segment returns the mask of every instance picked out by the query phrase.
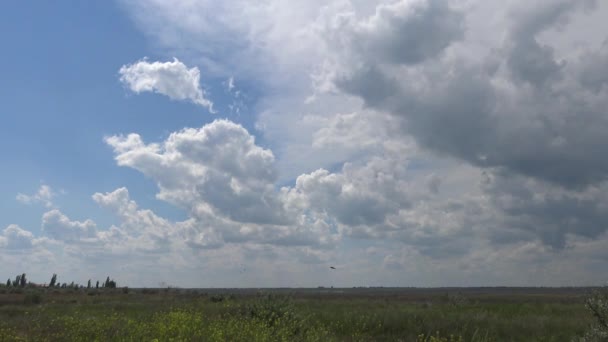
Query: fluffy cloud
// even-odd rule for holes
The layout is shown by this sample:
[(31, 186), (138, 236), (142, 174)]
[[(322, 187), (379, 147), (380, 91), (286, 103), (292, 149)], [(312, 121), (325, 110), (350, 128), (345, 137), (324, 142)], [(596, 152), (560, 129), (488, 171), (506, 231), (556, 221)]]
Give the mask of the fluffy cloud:
[[(171, 249), (172, 240), (178, 236), (183, 226), (186, 222), (180, 222), (174, 223), (160, 217), (150, 210), (146, 209), (140, 209), (135, 201), (131, 200), (127, 188), (120, 188), (106, 194), (96, 193), (92, 196), (93, 200), (103, 207), (108, 209), (120, 219), (121, 224), (105, 234), (98, 235), (98, 238), (103, 241), (111, 241), (114, 237), (121, 236), (127, 239), (129, 243), (124, 243), (125, 248), (134, 247), (136, 250), (150, 252), (165, 252)], [(175, 239), (175, 243), (179, 243), (179, 239)]]
[(164, 62), (149, 62), (145, 59), (129, 65), (122, 66), (119, 71), (121, 82), (125, 85), (132, 91), (136, 93), (147, 92), (153, 92), (165, 95), (174, 100), (188, 100), (195, 104), (208, 108), (210, 112), (213, 112), (213, 103), (205, 97), (205, 93), (201, 87), (200, 82), (200, 71), (197, 67), (189, 68), (183, 63), (176, 58), (172, 61)]
[(0, 245), (7, 249), (12, 250), (24, 250), (31, 249), (34, 245), (35, 239), (34, 235), (30, 232), (25, 230), (18, 226), (13, 224), (9, 226), (3, 230), (0, 236)]
[(410, 185), (405, 181), (405, 169), (403, 161), (390, 158), (374, 158), (363, 166), (346, 164), (340, 173), (332, 173), (322, 169), (309, 174), (301, 175), (296, 181), (295, 187), (289, 191), (290, 199), (308, 210), (314, 210), (327, 215), (329, 221), (336, 220), (340, 223), (349, 226), (373, 226), (384, 221), (389, 213), (394, 213), (409, 206), (408, 194)]
[(285, 213), (274, 188), (276, 178), (273, 153), (256, 145), (254, 138), (241, 126), (226, 120), (217, 120), (199, 129), (187, 129), (171, 134), (164, 143), (146, 145), (137, 134), (126, 136), (113, 136), (106, 139), (107, 143), (114, 148), (118, 165), (135, 168), (158, 183), (160, 190), (158, 197), (183, 207), (193, 213), (211, 210), (238, 222), (249, 222), (263, 224), (286, 224), (290, 222)]
[[(194, 220), (183, 226), (189, 245), (208, 248), (220, 245), (226, 242), (252, 242), (285, 245), (328, 245), (333, 241), (329, 227), (316, 218), (303, 215), (302, 209), (285, 198), (286, 190), (278, 191), (276, 187), (277, 177), (273, 152), (255, 144), (255, 139), (242, 126), (226, 120), (217, 120), (198, 129), (189, 128), (172, 134), (161, 144), (145, 144), (137, 134), (109, 137), (105, 140), (114, 150), (118, 164), (136, 169), (155, 181), (159, 188), (158, 198), (173, 204), (185, 210)], [(93, 197), (97, 202), (126, 209), (132, 205), (124, 199), (124, 190), (103, 196), (98, 194)]]
[(106, 229), (99, 229), (94, 221), (88, 219), (81, 222), (73, 220), (58, 210), (52, 210), (42, 215), (42, 231), (47, 237), (46, 242), (62, 245), (64, 254), (71, 256), (77, 256), (93, 262), (97, 262), (119, 258), (133, 258), (136, 263), (141, 259), (178, 250), (184, 245), (184, 241), (180, 237), (184, 228), (190, 222), (171, 222), (158, 216), (149, 210), (139, 209), (137, 204), (130, 199), (127, 188), (120, 188), (112, 192), (103, 194), (97, 193), (93, 195), (93, 199), (101, 206), (108, 209), (117, 216), (120, 222), (118, 226), (111, 226)]
[(56, 194), (52, 190), (50, 186), (42, 184), (36, 194), (31, 195), (27, 195), (20, 193), (15, 198), (20, 202), (26, 204), (41, 203), (48, 208), (53, 207), (53, 203), (52, 201)]
[(50, 237), (57, 240), (70, 241), (94, 237), (96, 233), (96, 225), (93, 221), (89, 220), (82, 222), (74, 221), (70, 221), (68, 217), (63, 214), (58, 210), (55, 209), (45, 213), (42, 218), (42, 230)]

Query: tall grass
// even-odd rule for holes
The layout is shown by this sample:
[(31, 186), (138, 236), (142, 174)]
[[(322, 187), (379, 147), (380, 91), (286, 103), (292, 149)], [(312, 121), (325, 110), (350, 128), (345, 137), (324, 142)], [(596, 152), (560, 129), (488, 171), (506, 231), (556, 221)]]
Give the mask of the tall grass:
[(568, 341), (584, 334), (593, 321), (593, 316), (585, 309), (583, 300), (564, 303), (560, 301), (524, 302), (498, 299), (480, 302), (472, 298), (460, 298), (454, 301), (439, 297), (423, 302), (394, 301), (389, 298), (322, 298), (267, 295), (255, 296), (213, 295), (155, 292), (144, 294), (135, 290), (124, 293), (118, 290), (113, 292), (91, 291), (89, 296), (83, 291), (40, 294), (41, 298), (25, 302), (25, 293), (22, 301), (12, 297), (4, 306), (0, 296), (0, 341), (406, 341), (429, 342), (494, 341)]

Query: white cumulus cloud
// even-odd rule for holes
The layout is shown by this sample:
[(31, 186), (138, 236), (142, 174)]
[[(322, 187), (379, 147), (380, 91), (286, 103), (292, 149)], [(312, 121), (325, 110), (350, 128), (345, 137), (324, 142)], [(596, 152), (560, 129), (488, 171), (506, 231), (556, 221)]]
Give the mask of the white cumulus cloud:
[(42, 218), (42, 229), (52, 238), (58, 240), (64, 240), (68, 241), (94, 237), (96, 233), (96, 224), (91, 220), (85, 220), (84, 222), (72, 221), (58, 210), (55, 209), (45, 213)]
[(147, 92), (152, 92), (162, 94), (174, 100), (188, 100), (195, 104), (205, 107), (211, 112), (213, 112), (213, 103), (205, 97), (206, 95), (200, 84), (200, 70), (196, 67), (189, 68), (183, 63), (176, 58), (172, 61), (162, 62), (149, 62), (145, 59), (132, 64), (122, 66), (119, 71), (121, 82), (125, 85), (132, 91), (136, 93)]
[(17, 225), (12, 224), (5, 228), (0, 235), (0, 245), (7, 249), (16, 250), (31, 249), (34, 245), (35, 236), (29, 231), (23, 229)]

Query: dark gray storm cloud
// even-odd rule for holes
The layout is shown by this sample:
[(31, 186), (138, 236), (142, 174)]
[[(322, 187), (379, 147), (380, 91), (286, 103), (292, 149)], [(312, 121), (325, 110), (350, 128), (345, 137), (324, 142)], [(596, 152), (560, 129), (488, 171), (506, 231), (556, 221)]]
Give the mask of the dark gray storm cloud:
[(599, 94), (604, 86), (608, 85), (608, 40), (606, 40), (598, 51), (592, 52), (584, 56), (580, 64), (581, 68), (579, 76), (579, 82), (585, 87), (594, 91)]
[(374, 17), (367, 22), (354, 28), (353, 44), (360, 53), (367, 54), (367, 58), (389, 63), (413, 65), (435, 57), (440, 54), (454, 41), (464, 37), (464, 14), (451, 10), (447, 1), (439, 0), (430, 0), (430, 1), (415, 3), (399, 2), (389, 5), (379, 6)]
[(595, 239), (608, 229), (608, 198), (605, 194), (607, 186), (592, 188), (582, 192), (567, 191), (518, 176), (498, 172), (491, 175), (484, 184), (484, 191), (488, 195), (493, 206), (505, 216), (499, 219), (501, 228), (491, 236), (495, 243), (509, 243), (517, 240), (525, 241), (536, 235), (544, 243), (556, 249), (566, 248), (567, 235), (572, 234)]
[[(483, 168), (501, 168), (570, 188), (578, 188), (604, 181), (608, 173), (608, 160), (603, 157), (603, 147), (608, 144), (608, 116), (606, 112), (606, 99), (599, 96), (605, 78), (602, 68), (602, 51), (589, 51), (586, 56), (569, 64), (557, 58), (551, 47), (539, 42), (538, 35), (549, 28), (566, 25), (569, 16), (583, 7), (581, 1), (541, 2), (517, 10), (523, 14), (511, 16), (512, 26), (501, 48), (486, 56), (479, 56), (477, 60), (451, 59), (432, 60), (439, 52), (426, 56), (426, 62), (419, 66), (407, 66), (408, 61), (394, 59), (382, 62), (363, 56), (365, 62), (356, 64), (347, 72), (336, 78), (335, 84), (343, 91), (359, 97), (370, 107), (387, 111), (403, 119), (403, 129), (415, 138), (420, 145), (443, 155), (452, 156)], [(437, 47), (446, 48), (460, 36), (437, 28), (427, 37), (420, 31), (419, 40), (439, 40)], [(425, 26), (441, 25), (435, 16), (425, 12), (415, 17), (415, 21), (427, 20)], [(387, 23), (400, 27), (408, 27), (409, 16), (396, 17)], [(459, 16), (455, 9), (443, 8), (441, 13), (451, 19)], [(414, 50), (419, 49), (417, 43), (409, 43)], [(486, 66), (492, 63), (497, 63), (493, 69)], [(377, 51), (380, 55), (393, 52)]]
[(513, 10), (511, 16), (513, 21), (506, 47), (508, 51), (506, 57), (508, 67), (515, 78), (539, 86), (558, 78), (565, 63), (557, 61), (553, 49), (549, 46), (538, 41), (538, 34), (554, 26), (562, 26), (566, 25), (572, 12), (583, 8), (590, 8), (594, 6), (595, 0), (572, 1), (568, 0), (560, 0), (556, 1), (541, 1)]

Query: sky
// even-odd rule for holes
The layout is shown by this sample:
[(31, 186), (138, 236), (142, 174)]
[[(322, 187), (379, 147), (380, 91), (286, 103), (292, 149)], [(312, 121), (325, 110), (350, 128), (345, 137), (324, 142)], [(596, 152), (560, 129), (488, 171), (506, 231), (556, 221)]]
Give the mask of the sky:
[(11, 277), (25, 272), (31, 281), (45, 283), (57, 272), (59, 282), (115, 279), (119, 286), (147, 287), (486, 286), (572, 286), (605, 284), (608, 279), (608, 158), (608, 2), (588, 0), (493, 1), (473, 0), (314, 0), (297, 2), (282, 0), (118, 0), (110, 1), (5, 2), (0, 11), (0, 170), (0, 276)]

